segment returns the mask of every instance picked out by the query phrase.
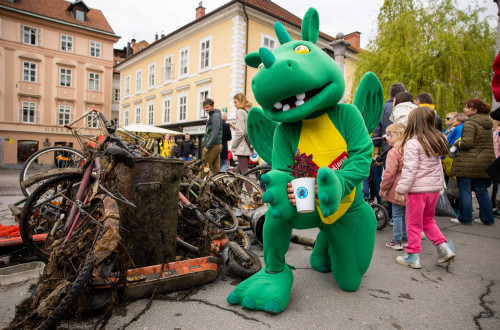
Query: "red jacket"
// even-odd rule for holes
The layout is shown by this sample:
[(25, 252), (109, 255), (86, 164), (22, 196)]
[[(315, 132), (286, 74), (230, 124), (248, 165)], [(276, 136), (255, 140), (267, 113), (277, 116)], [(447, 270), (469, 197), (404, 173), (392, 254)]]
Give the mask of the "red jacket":
[(494, 72), (491, 85), (492, 90), (494, 97), (496, 101), (500, 102), (500, 52), (499, 52), (496, 57), (493, 63), (493, 70)]

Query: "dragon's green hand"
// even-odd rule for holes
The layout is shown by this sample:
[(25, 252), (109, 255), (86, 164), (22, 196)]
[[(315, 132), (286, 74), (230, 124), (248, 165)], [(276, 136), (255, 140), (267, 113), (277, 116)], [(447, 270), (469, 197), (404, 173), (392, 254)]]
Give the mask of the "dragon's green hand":
[(263, 195), (263, 202), (268, 203), (272, 210), (272, 216), (276, 219), (290, 219), (295, 216), (297, 212), (295, 207), (290, 204), (287, 194), (287, 184), (294, 178), (287, 173), (277, 170), (273, 170), (261, 176), (261, 180), (266, 186), (266, 191)]
[(333, 214), (337, 209), (341, 201), (343, 195), (342, 186), (338, 177), (336, 173), (331, 169), (327, 167), (323, 167), (318, 170), (317, 177), (317, 182), (318, 196), (320, 208), (323, 217), (325, 218)]

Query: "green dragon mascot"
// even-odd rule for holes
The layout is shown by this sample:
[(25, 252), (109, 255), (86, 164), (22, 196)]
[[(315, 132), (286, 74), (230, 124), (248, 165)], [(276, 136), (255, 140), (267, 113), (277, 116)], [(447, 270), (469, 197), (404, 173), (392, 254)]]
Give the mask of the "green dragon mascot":
[[(379, 122), (383, 108), (383, 92), (380, 82), (373, 73), (367, 73), (360, 82), (353, 105), (340, 103), (345, 89), (343, 73), (331, 57), (315, 45), (319, 34), (319, 17), (315, 8), (310, 8), (305, 15), (301, 30), (303, 40), (292, 40), (282, 24), (276, 21), (275, 30), (280, 46), (273, 51), (263, 48), (257, 52), (246, 54), (245, 64), (259, 69), (251, 83), (255, 98), (262, 108), (253, 107), (249, 113), (247, 124), (250, 139), (258, 154), (267, 162), (272, 164), (272, 170), (261, 178), (267, 189), (262, 198), (268, 205), (263, 232), (263, 243), (265, 268), (239, 284), (227, 298), (229, 304), (240, 304), (243, 308), (280, 314), (287, 306), (293, 281), (292, 267), (286, 264), (285, 255), (289, 247), (292, 229), (306, 229), (316, 227), (320, 229), (310, 260), (313, 269), (320, 272), (332, 272), (333, 277), (343, 291), (356, 291), (372, 259), (376, 230), (376, 220), (373, 210), (364, 200), (361, 190), (363, 180), (369, 175), (373, 145), (369, 134)], [(316, 212), (298, 214), (287, 198), (287, 185), (292, 179), (290, 167), (298, 148), (302, 154), (313, 155), (313, 160), (318, 167)]]

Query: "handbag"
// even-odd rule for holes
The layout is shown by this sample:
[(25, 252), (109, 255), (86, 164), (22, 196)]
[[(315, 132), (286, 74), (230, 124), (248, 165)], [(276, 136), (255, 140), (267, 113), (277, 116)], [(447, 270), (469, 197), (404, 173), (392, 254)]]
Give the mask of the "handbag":
[(253, 150), (254, 149), (250, 141), (247, 133), (245, 133), (244, 137), (246, 142), (249, 147), (249, 148)]
[(437, 202), (435, 210), (435, 216), (453, 217), (457, 216), (445, 192), (441, 192), (439, 196), (438, 202)]
[(499, 157), (488, 166), (485, 170), (488, 175), (494, 180), (497, 182), (500, 182), (500, 157)]

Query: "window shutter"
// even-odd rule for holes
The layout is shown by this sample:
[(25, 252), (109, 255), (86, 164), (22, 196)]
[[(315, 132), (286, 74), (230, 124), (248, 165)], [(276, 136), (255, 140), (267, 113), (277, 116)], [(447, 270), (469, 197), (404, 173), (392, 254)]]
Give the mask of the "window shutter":
[(22, 122), (22, 105), (19, 109), (18, 107), (18, 122)]
[(18, 41), (22, 43), (23, 41), (23, 25), (20, 23), (18, 23), (19, 39)]
[(35, 123), (40, 123), (40, 110), (39, 112), (38, 107), (39, 106), (35, 105)]

